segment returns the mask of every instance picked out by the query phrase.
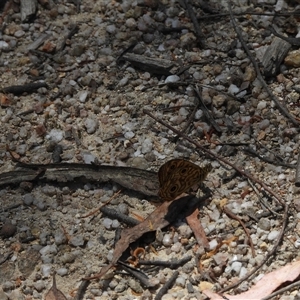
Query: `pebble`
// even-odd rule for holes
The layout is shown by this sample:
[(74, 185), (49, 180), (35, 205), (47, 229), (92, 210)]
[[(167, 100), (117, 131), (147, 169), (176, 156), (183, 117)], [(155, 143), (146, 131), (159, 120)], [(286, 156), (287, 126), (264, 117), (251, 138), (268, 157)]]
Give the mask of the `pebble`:
[(185, 287), (186, 280), (187, 279), (182, 276), (178, 276), (176, 280), (176, 285), (180, 287)]
[(112, 226), (113, 221), (112, 220), (108, 218), (104, 218), (102, 222), (102, 223), (106, 229), (110, 230)]
[(188, 224), (182, 224), (184, 225), (180, 225), (178, 228), (179, 235), (183, 238), (187, 238), (187, 239), (191, 237), (193, 233), (190, 227), (191, 226), (186, 225)]
[(215, 239), (214, 239), (210, 241), (209, 244), (209, 249), (212, 250), (216, 248), (218, 244), (218, 241)]
[(56, 129), (52, 129), (46, 137), (46, 138), (51, 140), (57, 143), (58, 143), (62, 140), (64, 136), (64, 132), (61, 130)]
[(237, 261), (234, 261), (231, 265), (231, 270), (235, 273), (233, 274), (239, 275), (242, 267), (242, 263)]
[(52, 244), (54, 245), (48, 245), (44, 247), (39, 251), (42, 256), (46, 256), (54, 254), (57, 254), (57, 250), (58, 252), (56, 245)]
[(144, 154), (148, 153), (152, 150), (153, 146), (151, 139), (147, 138), (146, 138), (143, 143), (142, 146), (141, 152)]
[(110, 25), (106, 27), (106, 31), (111, 34), (114, 34), (116, 31), (116, 26), (114, 25)]
[(45, 284), (44, 281), (40, 280), (34, 283), (34, 287), (38, 292), (42, 292), (45, 288)]
[(59, 268), (56, 272), (59, 276), (63, 276), (62, 277), (67, 275), (68, 273), (68, 269), (66, 268)]
[[(12, 300), (24, 300), (26, 299), (24, 295), (23, 295), (21, 291), (17, 290), (15, 290), (11, 292), (9, 296), (9, 299)], [(0, 298), (2, 300), (6, 299), (4, 297), (4, 299)]]
[(85, 103), (87, 101), (89, 93), (88, 91), (80, 91), (78, 94), (79, 101), (83, 103)]
[(98, 121), (96, 119), (92, 118), (87, 118), (84, 123), (86, 130), (88, 134), (94, 134), (98, 127)]
[(64, 253), (63, 256), (62, 255), (60, 259), (63, 264), (70, 263), (74, 262), (76, 258), (76, 255), (72, 252), (66, 252), (68, 253)]
[(162, 243), (164, 246), (169, 247), (173, 244), (173, 241), (170, 235), (171, 234), (165, 234), (163, 238)]
[(120, 224), (118, 220), (113, 220), (111, 225), (112, 229), (115, 229), (120, 227)]
[(269, 219), (265, 218), (261, 218), (260, 220), (259, 218), (258, 224), (257, 224), (259, 228), (263, 229), (261, 230), (269, 231), (271, 227), (271, 224)]
[(182, 248), (182, 244), (179, 242), (174, 243), (171, 247), (171, 251), (175, 253), (179, 253)]
[(174, 83), (180, 81), (180, 77), (176, 75), (172, 75), (168, 76), (165, 80), (165, 83)]
[(274, 230), (270, 232), (267, 237), (268, 241), (272, 241), (276, 240), (280, 232), (276, 230)]
[(51, 272), (51, 267), (52, 269), (51, 265), (43, 264), (42, 263), (41, 268), (42, 275), (44, 278), (48, 278), (50, 276)]
[(141, 287), (140, 283), (133, 279), (129, 279), (128, 283), (130, 288), (136, 293), (140, 293), (139, 294), (143, 292), (143, 288)]
[(19, 38), (25, 35), (25, 32), (22, 30), (17, 30), (14, 34), (15, 37)]
[(12, 290), (15, 288), (15, 284), (14, 283), (9, 281), (5, 281), (2, 285), (3, 292), (4, 291), (6, 292)]
[(17, 231), (17, 229), (16, 225), (14, 225), (10, 223), (4, 223), (0, 231), (0, 236), (3, 238), (9, 238), (13, 236), (14, 236)]
[(70, 245), (74, 246), (75, 247), (80, 247), (84, 246), (84, 239), (83, 235), (79, 234), (76, 235), (71, 237), (69, 241)]

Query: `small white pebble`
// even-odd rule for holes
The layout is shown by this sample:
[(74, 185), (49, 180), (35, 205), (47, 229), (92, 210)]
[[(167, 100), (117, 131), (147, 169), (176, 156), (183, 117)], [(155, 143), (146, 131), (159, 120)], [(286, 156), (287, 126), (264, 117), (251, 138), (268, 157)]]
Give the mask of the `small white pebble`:
[(279, 231), (275, 230), (274, 230), (270, 232), (267, 237), (268, 240), (271, 241), (275, 240), (278, 236), (279, 235)]
[(41, 264), (41, 268), (42, 276), (45, 277), (49, 277), (51, 272), (51, 265), (43, 264), (42, 266)]
[(130, 139), (134, 137), (136, 135), (131, 131), (129, 131), (125, 133), (124, 136), (126, 139)]
[(186, 279), (184, 277), (180, 276), (176, 279), (176, 284), (181, 287), (184, 287), (185, 285)]
[(57, 270), (56, 273), (60, 276), (64, 276), (68, 274), (68, 269), (64, 268), (61, 268)]
[(42, 256), (48, 255), (51, 254), (55, 254), (57, 253), (57, 249), (56, 245), (52, 244), (54, 245), (48, 245), (44, 247), (39, 251)]
[(59, 142), (63, 139), (64, 135), (64, 132), (61, 130), (56, 129), (52, 129), (46, 137), (46, 138), (58, 143)]
[(152, 150), (153, 146), (151, 139), (147, 138), (146, 138), (143, 143), (142, 146), (141, 152), (144, 154), (148, 153)]
[(265, 109), (267, 105), (266, 101), (262, 100), (263, 101), (259, 101), (257, 105), (257, 109), (260, 110), (264, 109), (264, 107)]
[(114, 258), (113, 257), (114, 250), (109, 250), (108, 255), (107, 253), (107, 257), (108, 261), (110, 261)]
[(103, 226), (107, 229), (111, 229), (112, 225), (112, 220), (108, 218), (104, 218), (103, 223), (102, 221)]
[(117, 229), (116, 228), (120, 227), (120, 224), (118, 220), (113, 220), (111, 226), (113, 229)]
[(163, 239), (162, 244), (167, 247), (171, 246), (173, 242), (171, 238), (170, 234), (165, 234)]
[(240, 271), (241, 271), (242, 263), (237, 261), (234, 261), (231, 266), (232, 271), (235, 272), (236, 275), (239, 275)]
[(212, 250), (216, 248), (218, 244), (217, 240), (215, 239), (214, 239), (210, 241), (209, 244), (209, 249)]
[(109, 25), (106, 27), (106, 31), (111, 34), (115, 33), (116, 31), (116, 26), (114, 25)]
[(296, 248), (300, 248), (300, 239), (297, 239), (294, 244)]
[(174, 83), (179, 81), (180, 79), (180, 77), (176, 75), (172, 75), (168, 76), (165, 80), (165, 83)]
[(34, 288), (39, 292), (41, 292), (44, 288), (45, 290), (45, 285), (44, 281), (40, 280), (38, 280), (38, 281), (34, 283)]

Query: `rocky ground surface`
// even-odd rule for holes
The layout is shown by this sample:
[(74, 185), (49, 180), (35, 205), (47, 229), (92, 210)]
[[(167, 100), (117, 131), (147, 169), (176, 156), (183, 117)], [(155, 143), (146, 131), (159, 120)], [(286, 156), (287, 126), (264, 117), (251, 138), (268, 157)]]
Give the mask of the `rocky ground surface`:
[[(211, 285), (218, 290), (237, 281), (258, 264), (277, 241), (283, 222), (283, 210), (255, 219), (255, 215), (279, 207), (278, 202), (259, 185), (234, 173), (227, 165), (196, 150), (194, 146), (182, 139), (174, 140), (175, 134), (142, 111), (147, 109), (158, 118), (180, 130), (184, 128), (196, 105), (194, 87), (198, 83), (205, 105), (221, 131), (215, 130), (199, 105), (185, 134), (217, 155), (226, 158), (243, 170), (264, 182), (273, 192), (290, 205), (287, 230), (274, 258), (262, 267), (251, 280), (245, 281), (233, 291), (237, 294), (248, 289), (260, 275), (271, 271), (299, 258), (299, 233), (300, 205), (299, 190), (295, 186), (295, 169), (300, 145), (299, 128), (280, 113), (258, 80), (248, 57), (237, 38), (228, 14), (228, 1), (208, 1), (204, 10), (201, 2), (195, 1), (193, 7), (204, 36), (205, 49), (198, 43), (192, 22), (181, 1), (132, 0), (122, 1), (100, 0), (84, 0), (77, 4), (70, 1), (39, 1), (36, 17), (21, 22), (20, 4), (15, 2), (2, 14), (0, 38), (0, 88), (44, 81), (47, 85), (35, 91), (21, 94), (1, 93), (0, 161), (1, 173), (13, 170), (15, 165), (7, 148), (23, 163), (53, 163), (53, 149), (60, 149), (62, 162), (90, 163), (96, 159), (99, 163), (120, 166), (130, 166), (157, 171), (162, 164), (171, 158), (185, 158), (201, 166), (210, 162), (213, 168), (205, 183), (212, 191), (212, 197), (200, 212), (199, 218), (206, 232), (211, 250), (216, 248), (221, 241), (227, 241), (210, 257), (201, 261), (202, 268), (213, 279)], [(116, 184), (87, 183), (80, 185), (56, 185), (49, 182), (30, 187), (10, 186), (1, 189), (0, 238), (0, 299), (44, 299), (52, 284), (52, 272), (56, 272), (57, 287), (71, 300), (83, 277), (98, 272), (112, 257), (116, 229), (126, 226), (99, 213), (86, 218), (81, 218), (114, 195), (121, 188)], [(168, 260), (192, 255), (193, 259), (178, 269), (180, 275), (162, 299), (206, 299), (201, 291), (203, 284), (209, 280), (200, 274), (195, 258), (205, 253), (203, 247), (197, 245), (193, 234), (185, 219), (179, 219), (172, 227), (164, 229), (157, 237), (155, 248), (146, 247), (144, 260)], [(278, 31), (297, 36), (297, 19), (291, 16), (273, 16), (273, 12), (294, 11), (297, 3), (281, 1), (236, 1), (232, 3), (235, 14), (250, 11), (258, 14), (241, 14), (236, 18), (243, 32), (243, 37), (258, 62), (275, 37), (267, 28), (273, 21)], [(175, 270), (163, 266), (147, 274), (160, 280), (155, 289), (147, 290), (135, 279), (123, 273), (108, 273), (104, 279), (92, 281), (82, 299), (152, 299)], [(297, 118), (300, 112), (298, 88), (300, 84), (299, 67), (281, 64), (280, 72), (267, 81), (268, 86), (292, 115)], [(146, 218), (156, 207), (144, 197), (121, 192), (108, 206), (131, 216)], [(117, 59), (121, 53), (133, 44), (129, 52), (150, 58), (163, 59), (173, 64), (169, 74), (161, 74)], [(225, 214), (219, 204), (224, 204), (247, 224), (257, 254), (253, 258), (245, 233), (239, 223)], [(286, 300), (299, 299), (300, 293), (292, 289), (279, 297)], [(218, 17), (211, 15), (218, 12), (226, 14)], [(261, 157), (248, 153), (250, 148)], [(269, 164), (262, 159), (270, 159)]]

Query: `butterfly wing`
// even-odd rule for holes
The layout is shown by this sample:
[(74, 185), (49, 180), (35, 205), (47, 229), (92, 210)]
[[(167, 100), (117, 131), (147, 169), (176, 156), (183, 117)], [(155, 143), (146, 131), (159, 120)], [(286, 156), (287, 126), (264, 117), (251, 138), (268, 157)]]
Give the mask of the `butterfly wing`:
[(180, 159), (173, 159), (161, 166), (158, 173), (160, 185), (159, 196), (163, 201), (170, 201), (174, 199), (181, 194), (187, 191), (196, 184), (200, 184), (206, 177), (209, 172), (211, 171), (212, 167), (210, 164), (202, 168), (186, 160)]

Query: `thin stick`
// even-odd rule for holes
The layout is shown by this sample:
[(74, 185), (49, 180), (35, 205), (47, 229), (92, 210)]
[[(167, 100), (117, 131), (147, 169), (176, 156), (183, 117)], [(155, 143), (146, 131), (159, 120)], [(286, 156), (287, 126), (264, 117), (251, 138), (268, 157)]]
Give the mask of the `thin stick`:
[(252, 253), (252, 257), (255, 257), (255, 252), (253, 243), (250, 235), (248, 230), (241, 219), (232, 212), (226, 207), (224, 205), (223, 210), (226, 214), (228, 216), (233, 219), (237, 220), (243, 228), (248, 238)]
[(173, 284), (178, 276), (179, 274), (179, 272), (177, 271), (175, 271), (168, 281), (165, 284), (159, 291), (155, 297), (154, 299), (156, 300), (160, 300), (163, 296)]
[(196, 16), (191, 5), (190, 6), (189, 0), (183, 0), (184, 3), (189, 16), (193, 23), (195, 31), (195, 34), (197, 38), (198, 43), (201, 48), (204, 48), (205, 46), (204, 39), (204, 35), (203, 35)]
[(121, 188), (119, 191), (112, 196), (109, 200), (104, 203), (99, 207), (93, 211), (81, 217), (81, 218), (85, 218), (95, 214), (99, 211), (100, 211), (101, 208), (109, 203), (115, 198), (117, 197), (115, 196), (118, 196), (122, 190)]
[(295, 181), (295, 185), (296, 187), (300, 187), (300, 154), (299, 152), (298, 157), (296, 169)]

